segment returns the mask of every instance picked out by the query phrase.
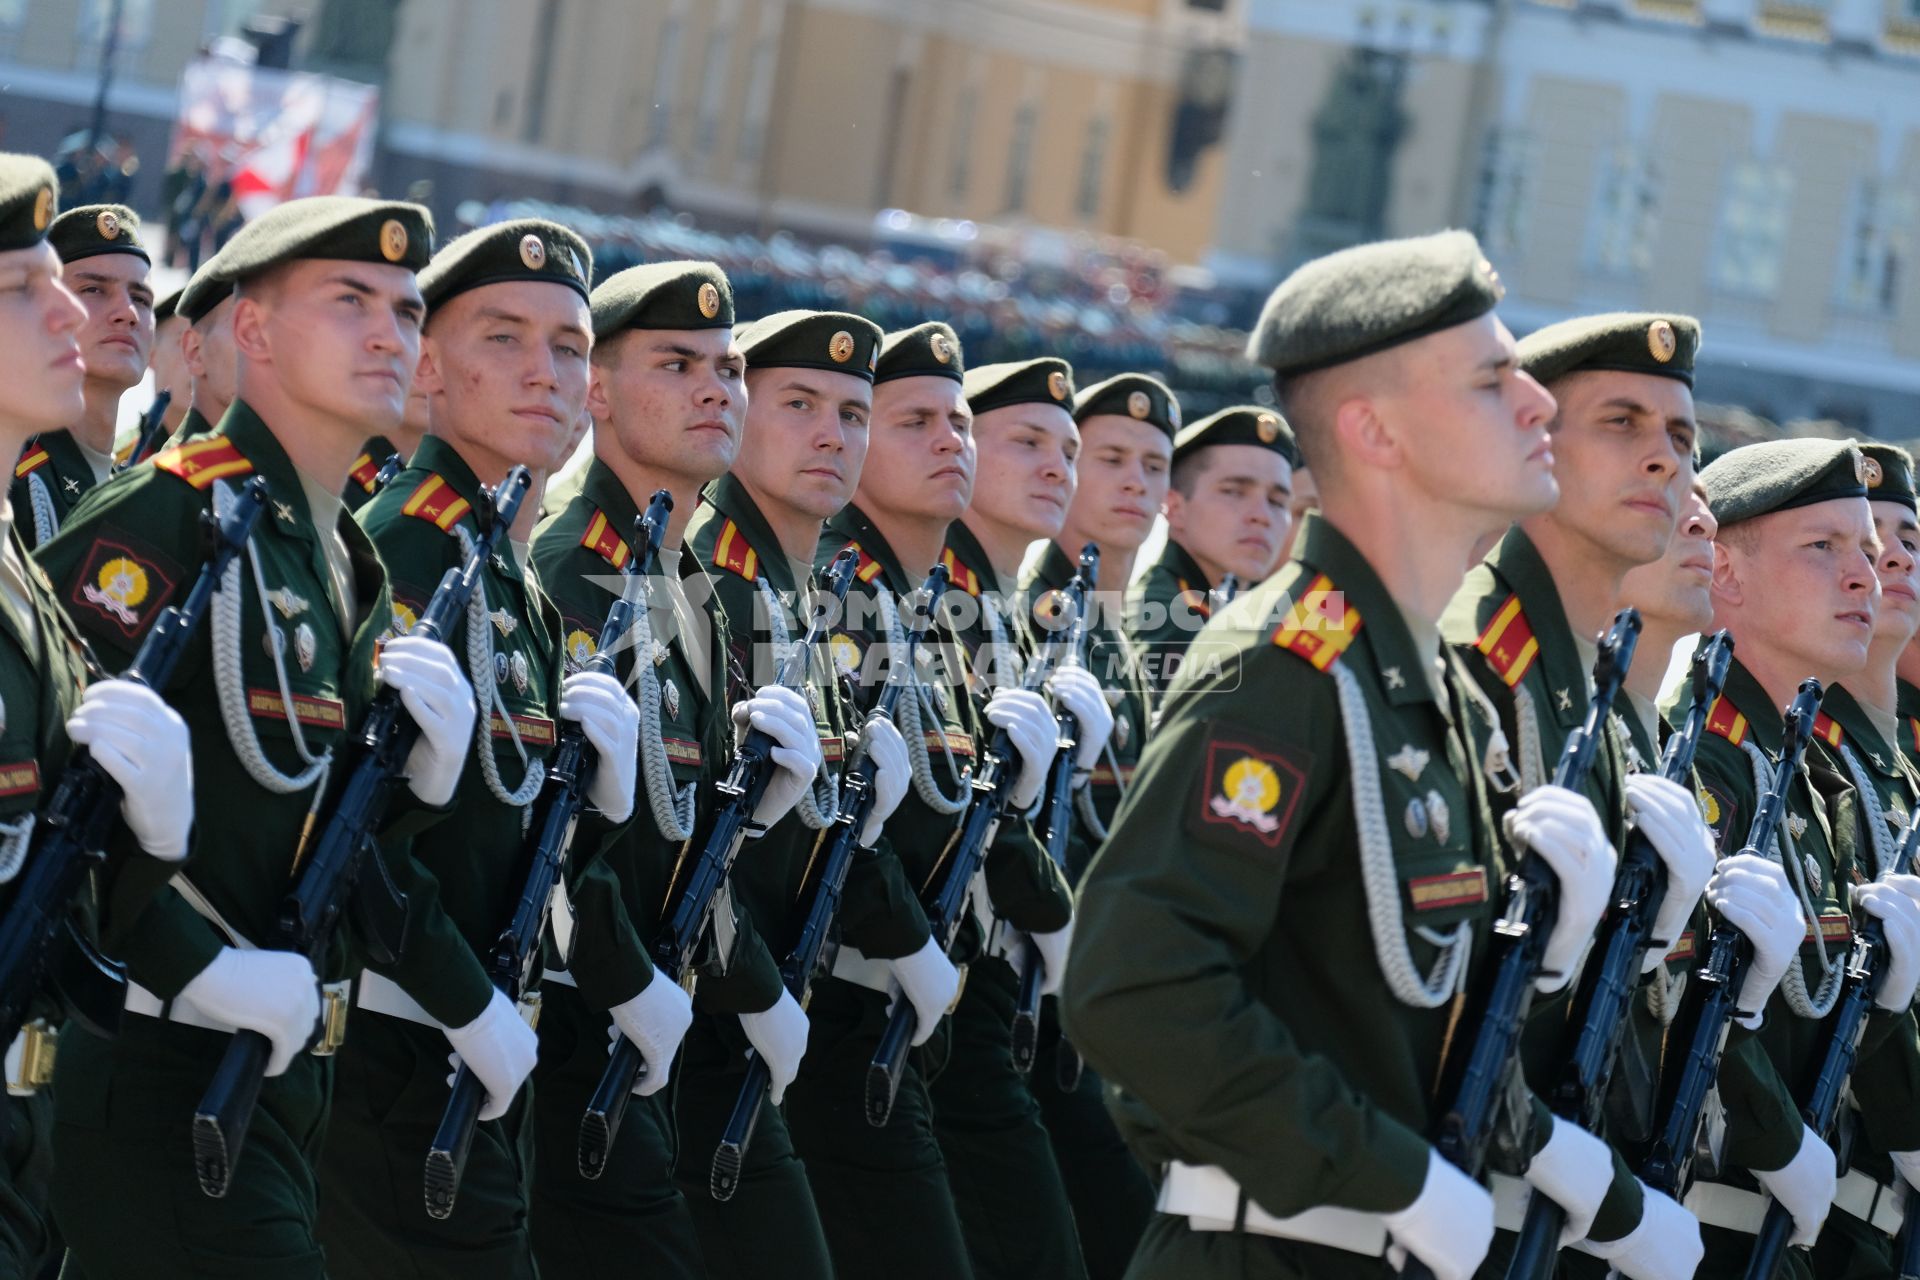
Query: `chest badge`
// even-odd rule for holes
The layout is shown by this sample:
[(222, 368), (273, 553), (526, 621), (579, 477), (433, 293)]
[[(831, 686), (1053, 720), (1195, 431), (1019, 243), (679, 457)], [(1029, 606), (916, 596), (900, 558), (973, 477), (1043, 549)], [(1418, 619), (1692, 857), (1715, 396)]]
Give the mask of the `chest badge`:
[(1412, 781), (1417, 781), (1430, 761), (1431, 753), (1407, 744), (1386, 759), (1387, 766)]
[(1245, 756), (1229, 765), (1222, 776), (1222, 792), (1209, 798), (1209, 809), (1219, 817), (1243, 824), (1263, 834), (1272, 834), (1280, 825), (1273, 814), (1279, 803), (1281, 790), (1279, 777), (1272, 765), (1251, 756)]
[(949, 712), (950, 701), (945, 684), (934, 684), (931, 689), (932, 699), (939, 714), (944, 718)]
[(1411, 837), (1417, 840), (1425, 837), (1429, 829), (1429, 815), (1424, 801), (1418, 797), (1409, 800), (1403, 819), (1406, 830)]
[(305, 598), (285, 587), (272, 589), (268, 594), (268, 601), (284, 618), (290, 620), (307, 611), (311, 604)]
[(296, 660), (303, 673), (311, 670), (315, 660), (317, 649), (317, 638), (311, 627), (303, 621), (296, 627), (294, 641)]
[(502, 638), (509, 638), (517, 629), (519, 624), (518, 619), (505, 610), (489, 611), (488, 617)]
[(1822, 887), (1823, 881), (1818, 860), (1810, 853), (1802, 855), (1807, 877), (1806, 882), (1810, 892), (1818, 890)]
[(496, 650), (494, 657), (494, 676), (497, 684), (502, 685), (506, 684), (510, 677), (510, 666), (507, 654)]
[(1427, 792), (1426, 801), (1428, 817), (1434, 837), (1441, 843), (1446, 843), (1450, 835), (1450, 808), (1444, 796), (1437, 790)]
[(657, 639), (651, 639), (650, 644), (650, 656), (651, 664), (656, 668), (664, 665), (669, 655), (668, 645)]
[(824, 722), (825, 716), (821, 695), (817, 687), (813, 683), (809, 683), (804, 686), (805, 697), (811, 714), (817, 722)]
[(679, 716), (680, 704), (680, 693), (675, 682), (669, 678), (661, 683), (661, 698), (669, 717), (677, 720)]
[(530, 685), (530, 663), (523, 652), (515, 651), (510, 658), (510, 674), (516, 692), (524, 696)]
[(1113, 737), (1116, 748), (1123, 749), (1127, 746), (1131, 736), (1131, 721), (1126, 715), (1117, 715), (1114, 722)]
[(1797, 841), (1805, 835), (1809, 825), (1808, 820), (1797, 815), (1788, 815), (1787, 824), (1791, 837)]

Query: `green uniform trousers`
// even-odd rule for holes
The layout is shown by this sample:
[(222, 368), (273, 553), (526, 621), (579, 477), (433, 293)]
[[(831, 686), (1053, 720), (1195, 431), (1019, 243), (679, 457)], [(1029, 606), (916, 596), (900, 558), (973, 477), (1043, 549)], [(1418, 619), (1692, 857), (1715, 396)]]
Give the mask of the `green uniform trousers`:
[(697, 1280), (705, 1274), (698, 1240), (686, 1201), (672, 1181), (676, 1147), (671, 1100), (675, 1083), (655, 1095), (630, 1099), (601, 1178), (590, 1180), (580, 1175), (578, 1158), (580, 1121), (609, 1061), (611, 1016), (589, 1008), (574, 988), (550, 981), (543, 985), (539, 1062), (534, 1073), (536, 1127), (533, 1227), (534, 1250), (544, 1274), (552, 1280), (605, 1274), (611, 1262), (617, 1274), (644, 1274), (651, 1280)]
[(811, 1025), (808, 1052), (786, 1098), (786, 1118), (794, 1147), (805, 1166), (839, 1280), (971, 1280), (973, 1274), (922, 1078), (910, 1057), (888, 1125), (877, 1129), (867, 1122), (864, 1099), (867, 1069), (887, 1021), (888, 996), (834, 978), (817, 984), (809, 1010)]
[[(1757, 1237), (1752, 1234), (1702, 1224), (1701, 1234), (1705, 1250), (1703, 1260), (1696, 1273), (1696, 1280), (1742, 1280)], [(1810, 1280), (1815, 1273), (1809, 1266), (1809, 1255), (1804, 1251), (1788, 1247), (1775, 1274), (1777, 1280)], [(1829, 1214), (1828, 1228), (1823, 1228), (1823, 1239), (1838, 1213), (1837, 1209)]]
[(745, 1080), (748, 1044), (735, 1016), (698, 1014), (682, 1048), (676, 1107), (682, 1153), (675, 1173), (695, 1221), (710, 1280), (832, 1280), (834, 1272), (826, 1236), (805, 1170), (797, 1156), (781, 1110), (764, 1101), (733, 1196), (725, 1202), (714, 1200), (710, 1192), (712, 1158)]
[(1811, 1253), (1811, 1273), (1822, 1280), (1883, 1280), (1896, 1274), (1898, 1259), (1894, 1256), (1895, 1240), (1854, 1215), (1834, 1206)]
[(1398, 1274), (1383, 1257), (1374, 1258), (1333, 1248), (1253, 1234), (1191, 1230), (1185, 1219), (1157, 1213), (1148, 1225), (1126, 1274), (1129, 1280), (1390, 1280)]
[(42, 1272), (61, 1247), (50, 1209), (53, 1129), (53, 1104), (50, 1090), (43, 1089), (31, 1095), (5, 1098), (0, 1139), (0, 1277), (32, 1277)]
[(1082, 1280), (1087, 1274), (1075, 1228), (1074, 1215), (1037, 1101), (1012, 1062), (1011, 1031), (1019, 981), (1008, 961), (984, 955), (969, 964), (965, 989), (951, 1018), (945, 1062), (937, 1073), (928, 1071), (935, 1132), (947, 1164), (949, 1184), (962, 1224), (978, 1280), (1015, 1280), (1035, 1276)]
[(62, 1033), (56, 1069), (53, 1210), (70, 1249), (64, 1275), (89, 1280), (248, 1277), (323, 1279), (331, 1270), (319, 1244), (317, 1163), (328, 1118), (328, 1099), (334, 1068), (330, 1060), (299, 1054), (285, 1073), (265, 1082), (229, 1192), (219, 1200), (204, 1195), (193, 1172), (191, 1119), (231, 1038), (226, 1034), (128, 1013), (116, 1041), (106, 1041), (71, 1023)]
[(1083, 1065), (1071, 1090), (1062, 1089), (1059, 1079), (1062, 1040), (1054, 996), (1043, 1001), (1039, 1048), (1027, 1083), (1036, 1098), (1072, 1208), (1081, 1249), (1090, 1280), (1121, 1280), (1155, 1209), (1156, 1191), (1151, 1179), (1126, 1146), (1104, 1101), (1104, 1083), (1093, 1069)]
[(531, 1280), (536, 1276), (528, 1225), (532, 1135), (528, 1091), (523, 1088), (504, 1117), (477, 1125), (452, 1215), (439, 1221), (426, 1213), (423, 1180), (425, 1157), (449, 1099), (450, 1045), (440, 1029), (356, 1007), (337, 1061), (333, 1111), (322, 1162), (321, 1239), (327, 1250), (329, 1273), (336, 1280), (352, 1278), (444, 1277), (448, 1280)]

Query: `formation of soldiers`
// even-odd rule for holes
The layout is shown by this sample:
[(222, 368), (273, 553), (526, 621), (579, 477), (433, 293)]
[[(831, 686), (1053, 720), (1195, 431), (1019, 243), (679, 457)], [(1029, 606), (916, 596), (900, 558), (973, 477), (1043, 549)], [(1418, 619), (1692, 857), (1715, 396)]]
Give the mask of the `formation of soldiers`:
[[(1920, 792), (1920, 532), (1912, 458), (1888, 445), (1799, 440), (1741, 447), (1701, 469), (1690, 385), (1701, 329), (1679, 314), (1580, 317), (1516, 341), (1496, 317), (1499, 277), (1466, 233), (1373, 244), (1305, 264), (1274, 291), (1252, 343), (1280, 399), (1185, 423), (1173, 392), (1141, 373), (1082, 388), (1055, 356), (974, 368), (938, 319), (894, 334), (845, 312), (736, 317), (728, 279), (709, 262), (640, 265), (596, 282), (588, 244), (544, 219), (490, 225), (438, 247), (420, 206), (340, 197), (293, 200), (254, 221), (157, 305), (139, 219), (118, 205), (59, 211), (48, 165), (0, 155), (0, 304), (10, 337), (0, 446), (17, 454), (0, 575), (0, 1003), (8, 1036), (0, 1275), (130, 1276), (1138, 1277), (1907, 1275), (1920, 1162), (1920, 878), (1910, 873)], [(117, 404), (149, 369), (169, 396), (116, 458)], [(1660, 705), (1667, 654), (1698, 634), (1693, 680)], [(1158, 561), (1134, 573), (1157, 516), (1170, 532)]]

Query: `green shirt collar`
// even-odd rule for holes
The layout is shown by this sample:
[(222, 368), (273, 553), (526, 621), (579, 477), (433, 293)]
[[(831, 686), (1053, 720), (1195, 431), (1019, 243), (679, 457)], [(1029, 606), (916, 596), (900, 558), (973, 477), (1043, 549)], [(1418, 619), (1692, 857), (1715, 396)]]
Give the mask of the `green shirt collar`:
[(636, 520), (641, 513), (638, 504), (612, 469), (596, 457), (589, 465), (582, 481), (580, 496), (606, 517), (609, 526), (628, 548), (630, 553), (638, 553), (632, 545)]
[(1822, 701), (1822, 712), (1839, 724), (1844, 734), (1844, 743), (1852, 747), (1855, 756), (1884, 776), (1897, 778), (1901, 776), (1896, 753), (1875, 724), (1871, 715), (1850, 691), (1840, 684), (1829, 686)]
[[(1496, 578), (1516, 595), (1538, 647), (1538, 668), (1547, 688), (1554, 693), (1552, 712), (1564, 728), (1581, 723), (1588, 700), (1586, 693), (1590, 676), (1564, 610), (1557, 585), (1537, 548), (1517, 524), (1510, 529), (1486, 559)], [(1557, 694), (1565, 690), (1570, 696), (1562, 700)]]
[(704, 492), (706, 502), (720, 515), (732, 521), (756, 554), (758, 569), (775, 593), (784, 596), (797, 590), (792, 563), (746, 487), (730, 472), (710, 483)]
[(1215, 586), (1186, 549), (1169, 537), (1155, 563), (1157, 567), (1170, 571), (1179, 582), (1183, 583), (1185, 589), (1197, 589), (1204, 593), (1209, 591)]
[(990, 559), (976, 537), (963, 521), (955, 520), (949, 527), (946, 540), (946, 549), (960, 565), (972, 571), (978, 578), (982, 590), (994, 593), (997, 598), (1004, 590)]
[[(855, 504), (850, 502), (826, 524), (835, 545), (829, 546), (823, 539), (822, 552), (836, 553), (847, 543), (857, 543), (864, 554), (880, 564), (887, 586), (898, 596), (920, 586), (920, 578), (910, 581), (902, 569), (899, 558), (870, 518)], [(825, 555), (824, 559), (817, 558), (817, 564), (831, 559), (832, 555)]]
[(230, 439), (253, 466), (254, 473), (266, 481), (269, 499), (264, 517), (273, 520), (283, 534), (310, 542), (314, 540), (313, 516), (306, 499), (300, 475), (275, 434), (253, 409), (237, 398), (223, 415), (216, 432)]
[(1361, 629), (1355, 644), (1366, 645), (1383, 677), (1386, 699), (1393, 705), (1435, 701), (1435, 692), (1423, 673), (1441, 656), (1437, 645), (1433, 653), (1420, 654), (1398, 605), (1368, 561), (1350, 541), (1325, 518), (1310, 514), (1303, 524), (1295, 556), (1308, 571), (1300, 580), (1304, 588), (1315, 573), (1327, 575), (1335, 589), (1343, 593), (1347, 607), (1359, 613)]

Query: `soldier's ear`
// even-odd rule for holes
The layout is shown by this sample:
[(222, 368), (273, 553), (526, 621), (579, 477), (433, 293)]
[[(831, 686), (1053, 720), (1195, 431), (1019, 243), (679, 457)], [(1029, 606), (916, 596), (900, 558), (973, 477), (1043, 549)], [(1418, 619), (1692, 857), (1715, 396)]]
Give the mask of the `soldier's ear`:
[(437, 362), (436, 342), (423, 334), (420, 344), (420, 352), (414, 379), (414, 388), (430, 396), (445, 391), (445, 381)]
[(1186, 500), (1178, 489), (1170, 486), (1163, 502), (1163, 511), (1170, 535), (1179, 536), (1185, 533), (1185, 510)]
[(205, 378), (207, 374), (202, 337), (190, 324), (181, 334), (181, 344), (183, 363), (191, 378)]
[(1401, 444), (1393, 431), (1380, 415), (1373, 401), (1364, 395), (1352, 395), (1338, 403), (1333, 416), (1334, 432), (1343, 453), (1370, 467), (1395, 470), (1402, 464), (1404, 456)]
[(234, 299), (232, 320), (235, 350), (243, 362), (271, 363), (271, 343), (266, 332), (267, 308), (255, 298), (239, 295)]
[(1717, 540), (1713, 543), (1714, 563), (1711, 592), (1715, 605), (1723, 603), (1734, 606), (1744, 604), (1744, 587), (1740, 563), (1741, 557), (1725, 542)]
[(585, 407), (596, 423), (608, 422), (612, 415), (610, 391), (608, 385), (611, 367), (596, 359), (590, 366), (590, 376)]

